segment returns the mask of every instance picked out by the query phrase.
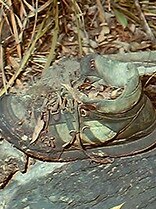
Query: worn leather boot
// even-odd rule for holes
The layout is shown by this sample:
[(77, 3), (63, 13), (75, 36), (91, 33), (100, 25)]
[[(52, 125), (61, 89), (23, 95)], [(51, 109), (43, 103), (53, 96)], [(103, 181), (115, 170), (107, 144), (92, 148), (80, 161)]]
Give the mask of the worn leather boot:
[(50, 161), (68, 161), (87, 158), (102, 159), (108, 156), (115, 157), (137, 154), (149, 149), (155, 145), (156, 141), (156, 116), (155, 111), (150, 101), (143, 93), (137, 70), (133, 65), (109, 60), (97, 55), (90, 55), (81, 60), (81, 67), (78, 61), (70, 59), (63, 60), (49, 69), (38, 82), (31, 87), (13, 95), (3, 96), (0, 101), (0, 129), (3, 136), (16, 147), (26, 153), (27, 155), (38, 159)]

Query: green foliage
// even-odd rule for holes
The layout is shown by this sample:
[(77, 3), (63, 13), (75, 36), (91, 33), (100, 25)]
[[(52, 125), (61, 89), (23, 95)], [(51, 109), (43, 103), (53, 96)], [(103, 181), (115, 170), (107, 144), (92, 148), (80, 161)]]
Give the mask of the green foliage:
[(128, 23), (127, 19), (123, 13), (118, 10), (114, 9), (114, 13), (118, 22), (124, 27), (122, 28), (126, 28), (128, 24)]

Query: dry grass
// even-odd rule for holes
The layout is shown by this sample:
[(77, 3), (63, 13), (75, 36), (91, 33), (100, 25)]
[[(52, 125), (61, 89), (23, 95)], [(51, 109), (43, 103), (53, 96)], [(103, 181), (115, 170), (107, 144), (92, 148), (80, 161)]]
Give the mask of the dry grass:
[[(91, 52), (110, 53), (134, 51), (141, 50), (151, 49), (155, 47), (154, 41), (155, 33), (155, 18), (156, 4), (154, 3), (149, 5), (149, 11), (147, 7), (143, 7), (145, 3), (138, 5), (136, 1), (121, 1), (121, 3), (107, 0), (104, 4), (102, 0), (97, 0), (94, 2), (90, 0), (46, 0), (48, 1), (40, 0), (0, 0), (0, 57), (1, 79), (1, 89), (0, 96), (7, 92), (8, 90), (14, 83), (22, 85), (29, 80), (40, 74), (45, 70), (47, 70), (53, 61), (63, 56), (82, 56)], [(131, 10), (128, 8), (133, 8), (137, 13), (137, 9), (144, 18), (144, 22)], [(152, 42), (146, 35), (146, 31), (149, 36), (151, 35), (153, 39)], [(140, 24), (142, 28), (140, 29)]]

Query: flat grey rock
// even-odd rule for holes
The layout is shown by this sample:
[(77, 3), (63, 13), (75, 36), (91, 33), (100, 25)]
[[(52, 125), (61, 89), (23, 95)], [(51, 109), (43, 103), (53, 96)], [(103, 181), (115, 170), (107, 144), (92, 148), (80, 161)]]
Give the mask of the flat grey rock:
[[(66, 163), (52, 163), (37, 161), (35, 164), (30, 166), (26, 173), (23, 173), (19, 172), (14, 175), (12, 179), (8, 184), (2, 191), (1, 189), (0, 198), (0, 209), (5, 208), (11, 209), (12, 208), (20, 208), (22, 209), (26, 207), (26, 208), (28, 207), (24, 205), (30, 204), (31, 208), (35, 208), (38, 206), (33, 207), (31, 202), (29, 204), (29, 198), (27, 197), (26, 193), (31, 196), (32, 202), (38, 202), (38, 198), (33, 200), (34, 190), (37, 196), (36, 190), (37, 188), (38, 192), (43, 189), (38, 185), (38, 183), (37, 182), (44, 178), (44, 182), (48, 176), (55, 170), (60, 167), (64, 165)], [(42, 205), (44, 209), (44, 203), (37, 207), (42, 209), (41, 205)], [(38, 187), (35, 189), (36, 185)], [(27, 192), (25, 190), (26, 188)]]
[(15, 175), (13, 179), (1, 192), (0, 199), (1, 205), (0, 209), (56, 209), (74, 208), (79, 209), (109, 209), (120, 204), (124, 203), (123, 209), (137, 208), (140, 209), (155, 209), (156, 199), (155, 195), (156, 191), (156, 168), (155, 149), (153, 151), (145, 154), (121, 159), (116, 159), (113, 163), (105, 165), (105, 164), (100, 165), (89, 161), (79, 161), (71, 163), (61, 164), (63, 163), (55, 163), (37, 162), (35, 165), (31, 166), (28, 172), (24, 174), (19, 173)]
[(21, 172), (25, 170), (26, 158), (25, 154), (12, 146), (10, 143), (5, 140), (1, 140), (0, 143), (0, 188), (2, 188), (6, 185), (8, 181), (17, 171), (21, 171)]

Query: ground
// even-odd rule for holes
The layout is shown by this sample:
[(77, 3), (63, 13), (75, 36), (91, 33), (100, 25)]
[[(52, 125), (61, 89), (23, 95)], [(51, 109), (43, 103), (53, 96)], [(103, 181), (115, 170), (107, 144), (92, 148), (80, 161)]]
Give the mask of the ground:
[[(96, 52), (103, 54), (138, 52), (155, 50), (155, 14), (156, 6), (154, 1), (147, 2), (141, 1), (139, 6), (137, 1), (126, 1), (116, 2), (107, 0), (107, 2), (99, 1), (94, 2), (87, 0), (70, 3), (65, 0), (57, 2), (31, 1), (11, 1), (0, 3), (2, 13), (0, 54), (1, 64), (0, 83), (1, 91), (0, 95), (2, 95), (7, 91), (16, 92), (16, 89), (23, 89), (40, 77), (54, 60), (58, 60), (63, 56), (69, 57), (73, 56), (80, 57), (89, 53)], [(0, 185), (2, 189), (0, 196), (0, 208), (5, 209), (29, 209), (71, 208), (89, 208), (109, 209), (123, 204), (122, 209), (136, 208), (143, 209), (154, 209), (156, 201), (155, 196), (156, 191), (155, 166), (155, 150), (152, 150), (142, 155), (120, 159), (116, 159), (112, 164), (103, 165), (88, 161), (77, 161), (70, 163), (56, 163), (40, 162), (33, 159), (29, 159), (21, 152), (14, 148), (3, 139), (0, 143), (0, 156), (1, 160), (0, 175)], [(149, 97), (153, 100), (155, 106), (155, 75), (142, 78)]]

